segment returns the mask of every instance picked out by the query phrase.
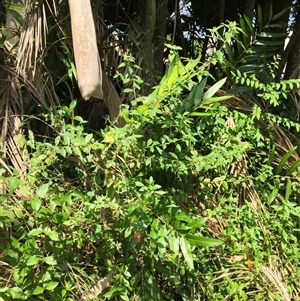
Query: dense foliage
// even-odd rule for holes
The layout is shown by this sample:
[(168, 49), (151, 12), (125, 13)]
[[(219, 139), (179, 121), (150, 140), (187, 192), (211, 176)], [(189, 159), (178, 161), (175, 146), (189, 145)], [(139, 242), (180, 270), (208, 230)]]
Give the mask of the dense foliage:
[[(100, 121), (105, 113), (102, 102), (93, 100), (83, 103), (76, 86), (77, 75), (72, 52), (69, 20), (65, 18), (67, 1), (52, 2), (27, 0), (25, 16), (23, 5), (5, 2), (6, 11), (12, 14), (18, 24), (14, 30), (22, 36), (12, 44), (11, 32), (3, 25), (0, 43), (1, 49), (0, 94), (2, 121), (0, 164), (0, 300), (188, 300), (299, 300), (299, 227), (300, 220), (299, 197), (300, 161), (297, 150), (300, 127), (297, 108), (300, 79), (283, 77), (280, 50), (284, 38), (282, 18), (288, 12), (297, 16), (298, 1), (294, 1), (292, 9), (278, 10), (278, 1), (274, 1), (274, 8), (255, 6), (255, 15), (241, 15), (246, 6), (235, 1), (223, 12), (231, 20), (220, 25), (213, 17), (217, 9), (210, 1), (187, 1), (187, 10), (180, 9), (181, 1), (160, 1), (168, 4), (169, 23), (164, 34), (154, 27), (158, 1), (149, 1), (150, 28), (142, 28), (135, 1), (94, 1), (95, 19), (107, 24), (101, 38), (102, 63), (109, 89), (105, 103), (114, 98), (124, 99), (119, 118), (124, 121), (124, 126), (107, 119)], [(147, 65), (151, 53), (150, 44), (155, 44), (156, 55), (161, 43), (165, 48), (164, 73), (156, 66)], [(31, 20), (42, 16), (48, 16), (49, 33), (48, 42), (40, 40), (38, 25), (33, 32)], [(192, 24), (191, 36), (183, 35), (182, 24)], [(211, 9), (204, 18), (202, 8), (209, 4)], [(30, 43), (26, 31), (34, 34)], [(169, 43), (162, 44), (161, 33)], [(145, 37), (151, 33), (149, 46)], [(175, 47), (172, 42), (177, 42), (183, 47)], [(36, 53), (32, 66), (27, 66)], [(180, 13), (186, 21), (181, 24)], [(100, 21), (98, 10), (104, 15)], [(201, 40), (194, 38), (201, 33)]]
[[(22, 149), (31, 149), (25, 158), (30, 169), (23, 179), (17, 172), (8, 177), (2, 177), (9, 191), (1, 197), (1, 225), (10, 235), (2, 245), (2, 262), (1, 266), (3, 287), (0, 291), (1, 300), (73, 300), (97, 297), (103, 300), (220, 300), (226, 298), (233, 300), (285, 300), (285, 296), (298, 296), (298, 232), (300, 213), (297, 205), (299, 186), (297, 167), (299, 160), (287, 168), (285, 164), (292, 156), (291, 150), (276, 167), (273, 161), (277, 151), (270, 133), (275, 130), (268, 115), (258, 117), (257, 110), (249, 114), (226, 108), (233, 96), (219, 94), (226, 78), (209, 88), (205, 84), (209, 74), (197, 59), (182, 64), (175, 50), (171, 50), (169, 69), (158, 87), (147, 98), (139, 98), (121, 111), (127, 123), (123, 128), (108, 126), (104, 131), (86, 132), (83, 118), (72, 115), (76, 102), (58, 109), (56, 115), (50, 113), (38, 117), (48, 125), (51, 136), (42, 140), (29, 133), (29, 140), (19, 139)], [(111, 287), (103, 292), (92, 287), (99, 279), (112, 276)], [(266, 123), (266, 129), (259, 126), (260, 119)]]

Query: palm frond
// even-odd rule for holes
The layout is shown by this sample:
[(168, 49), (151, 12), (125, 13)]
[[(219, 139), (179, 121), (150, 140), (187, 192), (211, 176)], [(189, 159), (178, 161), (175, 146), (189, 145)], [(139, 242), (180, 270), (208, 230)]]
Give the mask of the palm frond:
[(34, 78), (36, 70), (37, 59), (40, 51), (45, 47), (46, 43), (46, 38), (48, 29), (47, 26), (47, 21), (45, 9), (45, 4), (37, 5), (36, 2), (30, 1), (26, 1), (26, 10), (23, 27), (20, 38), (18, 51), (17, 58), (17, 63), (16, 70), (20, 73), (26, 74), (30, 76), (30, 78)]
[(23, 107), (22, 96), (19, 92), (18, 87), (18, 82), (14, 76), (10, 73), (8, 69), (2, 67), (0, 75), (0, 100), (1, 136), (2, 146), (4, 153), (2, 160), (8, 159), (13, 166), (21, 175), (25, 172), (27, 167), (23, 163), (22, 152), (15, 138), (16, 134), (20, 134), (20, 130), (21, 118), (23, 111)]
[(265, 277), (264, 278), (264, 283), (268, 285), (270, 288), (269, 292), (269, 296), (271, 300), (278, 300), (278, 298), (277, 293), (281, 294), (280, 295), (283, 299), (281, 300), (290, 301), (291, 299), (290, 295), (288, 292), (288, 287), (284, 280), (284, 273), (278, 269), (277, 265), (273, 265), (271, 266), (263, 266), (261, 269)]
[[(260, 18), (257, 19), (259, 29), (257, 33), (255, 26), (249, 18), (249, 17), (245, 15), (241, 17), (239, 22), (244, 34), (239, 34), (237, 46), (238, 53), (240, 57), (239, 65), (238, 69), (242, 72), (251, 73), (265, 72), (268, 60), (278, 53), (278, 49), (282, 46), (284, 41), (283, 39), (287, 34), (281, 30), (286, 27), (281, 22), (275, 23), (276, 17), (271, 15), (267, 23), (263, 25), (263, 20)], [(261, 8), (258, 6), (258, 14), (261, 15)]]

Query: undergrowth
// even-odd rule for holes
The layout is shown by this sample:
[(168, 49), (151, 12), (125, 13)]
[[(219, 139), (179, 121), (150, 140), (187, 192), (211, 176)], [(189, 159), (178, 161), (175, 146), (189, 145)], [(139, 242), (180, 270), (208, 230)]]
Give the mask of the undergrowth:
[[(247, 114), (241, 110), (230, 110), (226, 104), (232, 100), (232, 95), (217, 95), (226, 81), (226, 77), (210, 87), (205, 84), (210, 75), (204, 66), (199, 67), (199, 60), (190, 60), (183, 64), (173, 48), (169, 59), (169, 68), (160, 84), (147, 98), (137, 98), (130, 106), (124, 106), (121, 114), (127, 123), (122, 129), (111, 125), (100, 131), (92, 133), (85, 132), (85, 120), (72, 114), (77, 101), (57, 110), (57, 115), (49, 114), (38, 117), (48, 124), (52, 136), (42, 140), (30, 133), (25, 140), (21, 135), (18, 141), (27, 154), (23, 159), (27, 162), (28, 172), (22, 175), (1, 168), (1, 182), (7, 186), (7, 194), (1, 195), (0, 224), (2, 236), (7, 237), (1, 243), (0, 275), (1, 279), (0, 300), (78, 300), (82, 299), (111, 300), (298, 300), (299, 267), (298, 232), (300, 219), (299, 198), (299, 159), (291, 160), (295, 153), (295, 147), (277, 162), (273, 159), (279, 154), (273, 136), (275, 116), (255, 110)], [(284, 91), (284, 87), (269, 84), (268, 88)], [(94, 284), (101, 280), (103, 290)], [(236, 73), (237, 84), (243, 79)], [(262, 98), (266, 94), (263, 85)], [(267, 126), (263, 129), (260, 120)]]

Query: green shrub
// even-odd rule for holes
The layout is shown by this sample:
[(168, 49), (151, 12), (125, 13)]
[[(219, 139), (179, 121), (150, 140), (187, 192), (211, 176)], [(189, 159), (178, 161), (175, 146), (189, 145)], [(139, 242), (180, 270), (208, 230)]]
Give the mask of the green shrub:
[[(122, 129), (112, 125), (100, 132), (86, 133), (81, 117), (72, 117), (75, 101), (68, 107), (59, 108), (57, 116), (49, 114), (43, 117), (53, 132), (53, 136), (39, 142), (31, 133), (26, 141), (20, 139), (20, 145), (31, 150), (27, 159), (28, 173), (24, 175), (2, 176), (1, 180), (7, 184), (7, 194), (1, 196), (1, 214), (0, 227), (9, 234), (9, 239), (2, 244), (0, 300), (75, 300), (95, 297), (101, 300), (225, 300), (268, 300), (294, 293), (297, 282), (298, 265), (289, 264), (298, 259), (297, 247), (299, 222), (299, 213), (297, 207), (299, 182), (295, 176), (297, 166), (286, 168), (285, 164), (292, 154), (282, 159), (277, 168), (272, 159), (275, 153), (270, 135), (263, 135), (255, 113), (247, 115), (238, 111), (230, 111), (225, 105), (230, 95), (215, 95), (227, 79), (221, 80), (211, 87), (206, 86), (208, 74), (204, 67), (198, 68), (199, 60), (190, 60), (183, 66), (175, 51), (171, 51), (169, 69), (159, 85), (148, 97), (138, 99), (129, 106), (124, 106), (122, 114), (127, 123)], [(98, 280), (108, 279), (113, 273), (110, 288), (102, 292), (94, 287)], [(289, 281), (280, 283), (267, 276), (272, 272), (281, 272)], [(288, 282), (290, 291), (284, 291)]]

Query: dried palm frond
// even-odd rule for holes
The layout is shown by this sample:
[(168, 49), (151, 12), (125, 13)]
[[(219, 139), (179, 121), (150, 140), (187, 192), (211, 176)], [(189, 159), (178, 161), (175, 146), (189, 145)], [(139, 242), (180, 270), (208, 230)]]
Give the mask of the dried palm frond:
[[(24, 117), (24, 103), (28, 102), (47, 105), (44, 95), (39, 92), (31, 81), (19, 74), (17, 74), (13, 67), (14, 60), (11, 61), (11, 66), (2, 65), (0, 69), (0, 139), (2, 143), (2, 147), (3, 153), (1, 157), (1, 166), (10, 174), (10, 166), (16, 169), (21, 176), (24, 176), (29, 168), (28, 163), (24, 160), (24, 156), (27, 157), (27, 153), (25, 149), (21, 149), (17, 136), (23, 136), (23, 130), (20, 128)], [(47, 93), (49, 102), (58, 102), (55, 96), (44, 83), (43, 88)], [(27, 101), (23, 100), (25, 96), (28, 100)]]
[(118, 126), (121, 127), (125, 125), (125, 121), (121, 115), (120, 113), (121, 105), (121, 101), (120, 97), (115, 88), (115, 87), (107, 76), (104, 71), (102, 80), (104, 99), (106, 105), (108, 109), (111, 120)]
[(290, 295), (288, 292), (288, 287), (284, 280), (283, 272), (278, 269), (277, 266), (272, 265), (274, 266), (263, 266), (261, 269), (264, 275), (264, 281), (270, 289), (269, 292), (269, 297), (273, 300), (277, 300), (277, 299), (274, 295), (274, 299), (273, 297), (273, 293), (280, 293), (281, 297), (286, 301), (290, 301), (291, 299)]
[(1, 68), (0, 77), (0, 103), (1, 133), (0, 138), (2, 142), (2, 147), (4, 152), (2, 160), (8, 159), (14, 168), (22, 175), (26, 172), (27, 166), (23, 164), (22, 152), (20, 148), (18, 143), (15, 138), (16, 135), (21, 133), (20, 131), (21, 117), (23, 113), (23, 106), (22, 95), (19, 90), (19, 84), (17, 80), (11, 72), (9, 72), (10, 70), (6, 68)]
[(82, 301), (90, 299), (95, 298), (98, 296), (109, 286), (113, 276), (115, 272), (114, 270), (111, 270), (108, 274), (94, 285), (89, 291), (82, 295)]
[(16, 69), (18, 73), (27, 74), (29, 78), (34, 78), (36, 70), (37, 63), (37, 59), (40, 51), (45, 47), (46, 43), (46, 38), (48, 29), (47, 26), (45, 7), (44, 3), (38, 5), (36, 2), (26, 0), (26, 10), (24, 22), (21, 34), (20, 39), (17, 57), (17, 65)]

